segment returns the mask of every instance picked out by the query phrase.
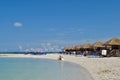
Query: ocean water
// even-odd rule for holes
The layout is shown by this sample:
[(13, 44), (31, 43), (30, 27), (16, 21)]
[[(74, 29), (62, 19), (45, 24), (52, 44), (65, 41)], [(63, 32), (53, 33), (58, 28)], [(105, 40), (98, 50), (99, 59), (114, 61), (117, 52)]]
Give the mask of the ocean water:
[(81, 67), (75, 64), (67, 62), (63, 62), (62, 60), (62, 62), (54, 60), (45, 59), (41, 59), (25, 58), (0, 58), (0, 80), (93, 80), (89, 73)]

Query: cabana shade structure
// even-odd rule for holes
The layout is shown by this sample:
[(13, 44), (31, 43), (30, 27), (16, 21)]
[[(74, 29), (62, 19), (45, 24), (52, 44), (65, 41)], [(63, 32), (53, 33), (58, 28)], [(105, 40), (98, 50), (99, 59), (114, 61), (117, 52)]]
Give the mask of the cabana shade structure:
[(109, 40), (105, 43), (105, 46), (111, 46), (111, 49), (108, 55), (109, 56), (119, 57), (118, 56), (120, 57), (120, 39), (118, 38), (113, 38)]
[(98, 41), (99, 42), (95, 42), (92, 46), (94, 48), (104, 48), (105, 47), (102, 42)]
[(74, 47), (66, 47), (62, 49), (66, 51), (70, 51), (74, 50)]
[(88, 43), (88, 44), (83, 45), (83, 49), (88, 49), (93, 48), (90, 46), (92, 45)]
[(113, 38), (111, 39), (104, 44), (106, 45), (119, 45), (120, 47), (120, 39), (118, 38)]
[(77, 45), (79, 46), (75, 46), (75, 50), (78, 51), (76, 50), (80, 50), (84, 47), (81, 45)]
[(107, 46), (111, 46), (113, 50), (114, 49), (120, 49), (120, 39), (118, 38), (113, 38), (109, 40), (104, 44)]
[(117, 57), (119, 56), (120, 58), (120, 38), (113, 38), (107, 41), (103, 44), (102, 42), (98, 41), (91, 45), (92, 44), (88, 43), (84, 45), (71, 46), (63, 48), (62, 51), (63, 49), (65, 53), (70, 54), (79, 54), (83, 53), (83, 55), (91, 55), (92, 54), (93, 55), (95, 53), (99, 54), (99, 57), (101, 55), (101, 51), (105, 49), (106, 51), (107, 49), (107, 56), (116, 56), (114, 57), (118, 56)]
[(62, 50), (66, 51), (67, 49), (67, 47), (64, 47)]

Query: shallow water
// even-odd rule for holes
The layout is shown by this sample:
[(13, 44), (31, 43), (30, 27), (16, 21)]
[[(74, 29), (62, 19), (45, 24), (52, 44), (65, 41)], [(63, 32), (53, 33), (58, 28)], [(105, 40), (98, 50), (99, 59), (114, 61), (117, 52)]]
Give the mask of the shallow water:
[(0, 80), (92, 80), (92, 79), (88, 72), (81, 67), (75, 64), (67, 62), (63, 62), (62, 60), (62, 62), (54, 60), (45, 59), (41, 59), (25, 58), (0, 58)]

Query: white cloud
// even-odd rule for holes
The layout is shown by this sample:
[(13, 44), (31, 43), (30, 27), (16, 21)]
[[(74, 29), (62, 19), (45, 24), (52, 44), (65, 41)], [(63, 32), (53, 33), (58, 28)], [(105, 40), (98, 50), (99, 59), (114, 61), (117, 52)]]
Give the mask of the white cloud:
[(14, 22), (13, 26), (14, 24), (14, 27), (22, 27), (24, 25), (20, 22)]

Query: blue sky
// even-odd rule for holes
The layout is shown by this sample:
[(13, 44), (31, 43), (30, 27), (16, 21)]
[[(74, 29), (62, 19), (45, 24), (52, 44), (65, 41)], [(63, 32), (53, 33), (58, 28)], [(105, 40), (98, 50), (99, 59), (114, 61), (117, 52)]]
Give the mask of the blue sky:
[(27, 49), (35, 50), (36, 49), (41, 49), (45, 51), (55, 51), (59, 50), (65, 46), (69, 46), (83, 44), (88, 42), (93, 43), (99, 40), (104, 42), (114, 37), (120, 38), (120, 4), (119, 6), (120, 1), (118, 0), (0, 0), (0, 51), (23, 51)]

